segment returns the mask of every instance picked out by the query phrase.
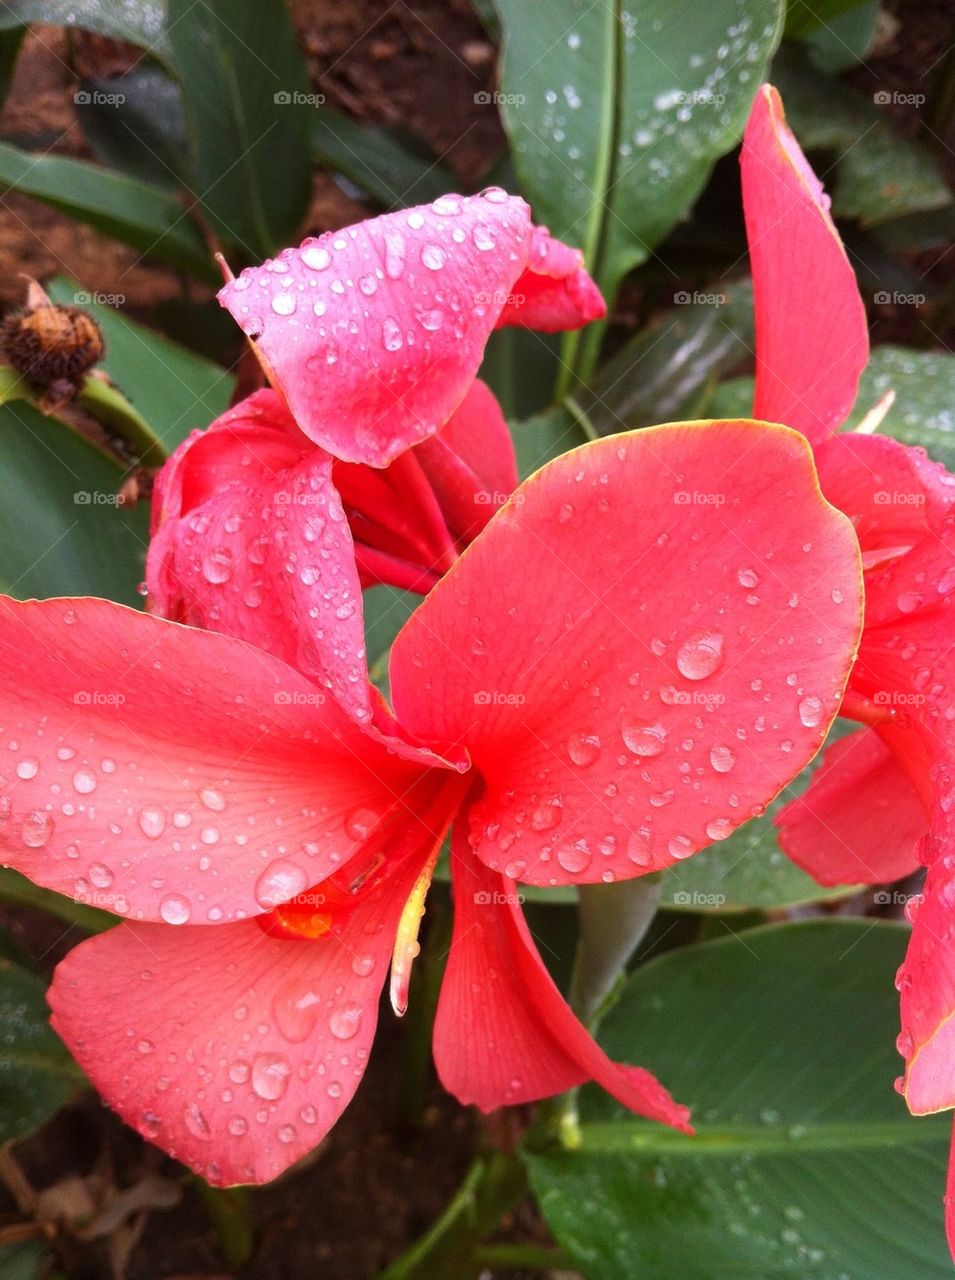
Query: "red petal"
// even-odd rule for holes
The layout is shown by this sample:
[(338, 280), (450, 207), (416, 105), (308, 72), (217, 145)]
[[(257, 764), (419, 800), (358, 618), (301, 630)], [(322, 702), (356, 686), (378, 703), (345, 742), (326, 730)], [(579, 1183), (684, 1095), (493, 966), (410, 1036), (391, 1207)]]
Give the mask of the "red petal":
[(756, 95), (745, 134), (741, 159), (744, 207), (755, 298), (756, 330), (756, 387), (754, 417), (784, 423), (801, 431), (816, 444), (843, 423), (854, 402), (859, 377), (869, 358), (866, 319), (855, 276), (828, 211), (829, 202), (786, 123), (779, 94), (767, 84)]
[(545, 884), (626, 878), (659, 869), (725, 835), (753, 815), (815, 754), (837, 709), (858, 638), (862, 604), (858, 549), (849, 521), (821, 500), (807, 443), (795, 432), (753, 423), (723, 422), (660, 427), (600, 441), (557, 459), (525, 483), (411, 617), (393, 647), (391, 683), (398, 719), (419, 738), (464, 742), (487, 787), (473, 811), (473, 837), (481, 859), (513, 878)]
[(434, 1028), (434, 1055), (443, 1086), (463, 1103), (472, 1103), (484, 1111), (547, 1097), (593, 1079), (633, 1112), (689, 1132), (689, 1109), (677, 1103), (647, 1070), (614, 1063), (604, 1054), (572, 1012), (545, 969), (525, 924), (514, 882), (488, 871), (470, 853), (462, 825), (458, 825), (452, 859), (454, 886), (454, 930)]
[[(200, 923), (257, 914), (333, 873), (360, 847), (371, 817), (394, 806), (423, 771), (368, 736), (322, 690), (282, 662), (238, 640), (169, 623), (104, 601), (88, 599), (20, 603), (0, 598), (0, 655), (5, 675), (0, 695), (0, 725), (9, 746), (0, 760), (0, 853), (2, 860), (47, 887), (134, 918)], [(416, 758), (436, 764), (426, 752)]]
[(585, 270), (583, 253), (551, 237), (545, 227), (535, 227), (533, 231), (528, 267), (518, 279), (495, 327), (513, 325), (549, 332), (575, 329), (606, 315), (606, 304), (597, 286)]
[(103, 1097), (134, 1128), (215, 1185), (268, 1182), (318, 1144), (348, 1104), (363, 1074), (376, 1027), (380, 992), (386, 973), (397, 917), (413, 878), (406, 873), (398, 886), (389, 881), (346, 920), (339, 933), (311, 942), (275, 940), (249, 922), (208, 929), (126, 924), (80, 945), (57, 968), (50, 994), (54, 1026)]
[(262, 390), (221, 416), (206, 432), (196, 433), (177, 450), (161, 474), (154, 502), (154, 534), (147, 559), (147, 579), (153, 610), (171, 618), (247, 640), (316, 679), (360, 720), (372, 715), (366, 668), (361, 593), (351, 535), (331, 474), (331, 458), (299, 433), (279, 396)]
[(218, 297), (248, 335), (254, 335), (295, 417), (305, 433), (340, 459), (380, 466), (441, 428), (464, 397), (476, 374), (488, 336), (528, 258), (531, 241), (530, 215), (524, 201), (494, 189), (477, 197), (445, 197), (431, 205), (382, 216), (308, 241), (260, 267), (248, 269), (221, 290)]
[(823, 885), (888, 883), (909, 874), (918, 867), (917, 848), (928, 827), (928, 816), (908, 777), (876, 732), (868, 729), (840, 740), (827, 750), (823, 762), (804, 794), (784, 807), (776, 817), (780, 843), (788, 856)]

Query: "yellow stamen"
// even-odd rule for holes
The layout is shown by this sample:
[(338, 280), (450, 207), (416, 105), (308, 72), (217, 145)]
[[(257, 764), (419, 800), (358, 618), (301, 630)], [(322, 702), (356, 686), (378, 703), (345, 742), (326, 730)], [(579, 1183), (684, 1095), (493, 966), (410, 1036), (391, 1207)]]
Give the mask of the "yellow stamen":
[(401, 1017), (407, 1010), (412, 965), (420, 950), (418, 939), (420, 924), (425, 912), (425, 900), (431, 884), (441, 845), (440, 839), (432, 854), (417, 878), (403, 909), (397, 929), (391, 968), (390, 997), (395, 1014)]

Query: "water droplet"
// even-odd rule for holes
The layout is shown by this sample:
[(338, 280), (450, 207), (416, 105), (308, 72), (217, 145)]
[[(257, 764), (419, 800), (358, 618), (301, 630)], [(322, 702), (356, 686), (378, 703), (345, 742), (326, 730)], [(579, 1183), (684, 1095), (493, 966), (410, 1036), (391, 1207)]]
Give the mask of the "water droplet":
[(572, 763), (580, 767), (585, 767), (594, 763), (600, 755), (600, 739), (595, 735), (576, 734), (571, 736), (568, 745), (568, 753)]
[(308, 885), (308, 877), (305, 871), (297, 865), (286, 860), (279, 859), (269, 865), (256, 882), (255, 889), (256, 901), (262, 906), (270, 909), (289, 901), (304, 891)]
[(203, 805), (213, 811), (220, 812), (224, 810), (226, 806), (225, 798), (222, 793), (216, 790), (207, 788), (199, 791), (199, 797)]
[(705, 828), (707, 836), (712, 840), (721, 840), (728, 837), (732, 829), (732, 825), (729, 819), (723, 818), (710, 819)]
[(205, 1140), (210, 1139), (212, 1135), (207, 1121), (200, 1107), (194, 1103), (186, 1105), (184, 1112), (184, 1119), (186, 1127), (195, 1137)]
[(23, 780), (30, 780), (37, 775), (39, 768), (39, 761), (30, 757), (19, 762), (16, 768), (17, 777)]
[(731, 771), (735, 763), (735, 753), (729, 746), (717, 744), (712, 747), (709, 754), (711, 766), (718, 773), (727, 773)]
[(277, 1135), (280, 1141), (286, 1144), (293, 1142), (297, 1136), (295, 1127), (290, 1124), (286, 1124), (279, 1127), (277, 1131)]
[(159, 905), (159, 912), (162, 920), (171, 925), (182, 925), (187, 923), (191, 916), (191, 904), (186, 897), (176, 894), (165, 895)]
[(359, 1030), (363, 1014), (363, 1007), (356, 1002), (350, 1002), (332, 1013), (329, 1024), (329, 1028), (333, 1036), (340, 1040), (348, 1040), (354, 1037)]
[(152, 839), (160, 837), (164, 832), (166, 824), (166, 818), (164, 810), (157, 806), (145, 806), (140, 812), (138, 821), (143, 834)]
[(34, 811), (25, 817), (21, 831), (21, 838), (24, 845), (31, 848), (38, 848), (44, 846), (49, 840), (54, 830), (54, 821), (49, 813), (38, 811)]
[(687, 835), (677, 833), (671, 836), (668, 840), (668, 850), (670, 854), (674, 859), (681, 860), (687, 859), (696, 851), (693, 843)]
[(627, 847), (627, 855), (630, 861), (638, 866), (645, 867), (652, 863), (652, 855), (650, 843), (646, 836), (639, 832), (634, 832), (629, 836)]
[(72, 779), (72, 784), (75, 790), (79, 794), (90, 794), (96, 789), (97, 783), (95, 775), (89, 770), (82, 769), (75, 772)]
[(273, 1101), (283, 1096), (286, 1090), (291, 1070), (288, 1059), (281, 1055), (270, 1053), (257, 1054), (253, 1061), (251, 1072), (252, 1088), (256, 1095), (265, 1100)]
[(741, 567), (738, 571), (737, 578), (741, 586), (750, 589), (756, 586), (759, 581), (759, 576), (754, 569), (747, 567)]
[(495, 237), (491, 228), (482, 223), (479, 223), (474, 226), (472, 233), (473, 242), (476, 248), (481, 251), (486, 251), (494, 249), (496, 245)]
[(331, 255), (326, 249), (316, 244), (309, 244), (301, 251), (301, 260), (303, 264), (312, 269), (318, 271), (327, 269), (331, 260)]
[(631, 753), (640, 757), (657, 757), (665, 750), (666, 740), (666, 731), (663, 725), (658, 722), (647, 722), (636, 720), (625, 720), (621, 728), (624, 744)]
[(114, 877), (113, 873), (108, 866), (102, 863), (92, 863), (88, 870), (88, 877), (93, 886), (102, 889), (106, 889), (113, 883)]
[(212, 584), (219, 584), (227, 581), (232, 574), (234, 559), (232, 551), (226, 547), (221, 547), (210, 550), (204, 557), (202, 563), (202, 572), (207, 581)]
[(375, 967), (375, 957), (370, 954), (364, 954), (353, 958), (351, 967), (354, 974), (361, 977), (369, 976), (373, 971)]
[(300, 983), (280, 990), (273, 999), (273, 1013), (279, 1030), (284, 1037), (294, 1043), (302, 1042), (311, 1034), (316, 1023), (321, 1003), (321, 997), (309, 988), (303, 991)]
[(440, 270), (444, 265), (446, 261), (446, 253), (437, 244), (427, 244), (422, 251), (421, 259), (424, 266), (433, 271)]
[(560, 822), (562, 817), (560, 804), (553, 802), (538, 805), (532, 812), (530, 818), (530, 826), (534, 831), (542, 832), (554, 829)]
[(384, 232), (385, 250), (385, 267), (386, 273), (390, 279), (396, 279), (400, 277), (404, 268), (406, 248), (403, 234), (393, 229)]
[(386, 350), (393, 352), (399, 350), (403, 345), (403, 337), (401, 327), (394, 318), (388, 317), (382, 322), (382, 339)]
[(231, 1118), (228, 1124), (229, 1131), (233, 1136), (240, 1137), (246, 1133), (248, 1128), (247, 1121), (242, 1117), (236, 1116)]
[(723, 662), (723, 653), (724, 639), (721, 633), (703, 629), (689, 637), (678, 650), (676, 661), (680, 673), (686, 678), (692, 680), (701, 680), (711, 675), (719, 669)]
[(800, 719), (803, 725), (808, 728), (813, 728), (819, 725), (823, 717), (824, 705), (821, 699), (815, 696), (807, 696), (800, 701), (798, 709)]
[(556, 854), (557, 860), (561, 867), (570, 874), (577, 874), (583, 872), (589, 865), (591, 861), (591, 854), (584, 840), (571, 844), (566, 844), (559, 847)]

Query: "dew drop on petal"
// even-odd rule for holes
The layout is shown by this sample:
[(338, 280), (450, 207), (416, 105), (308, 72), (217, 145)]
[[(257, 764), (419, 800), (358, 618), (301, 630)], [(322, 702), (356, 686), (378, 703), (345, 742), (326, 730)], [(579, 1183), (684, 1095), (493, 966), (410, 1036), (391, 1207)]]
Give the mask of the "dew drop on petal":
[(351, 1002), (332, 1012), (329, 1025), (332, 1036), (340, 1040), (348, 1040), (354, 1037), (359, 1030), (363, 1014), (363, 1007), (356, 1002)]
[(270, 1053), (260, 1053), (252, 1061), (251, 1075), (252, 1087), (256, 1095), (264, 1100), (274, 1101), (283, 1096), (286, 1090), (291, 1070), (288, 1059), (281, 1055)]
[(799, 717), (803, 725), (808, 728), (816, 728), (822, 721), (824, 710), (824, 704), (820, 698), (811, 695), (803, 698), (800, 702), (798, 708)]
[(723, 660), (724, 637), (720, 633), (709, 630), (701, 630), (688, 638), (681, 646), (677, 653), (676, 664), (681, 674), (686, 678), (692, 680), (701, 680), (713, 674), (721, 667)]
[(160, 837), (164, 832), (166, 824), (166, 818), (164, 810), (158, 806), (144, 806), (139, 815), (138, 822), (143, 834), (152, 839)]
[(727, 773), (731, 771), (735, 763), (735, 753), (729, 746), (719, 744), (712, 747), (709, 754), (710, 764), (717, 773)]
[(660, 755), (665, 750), (666, 740), (666, 731), (663, 725), (657, 722), (648, 722), (636, 720), (625, 720), (621, 727), (624, 744), (631, 753), (640, 757), (654, 757)]
[(159, 912), (161, 919), (166, 923), (172, 925), (185, 925), (191, 917), (191, 904), (187, 898), (178, 894), (168, 894), (160, 901)]

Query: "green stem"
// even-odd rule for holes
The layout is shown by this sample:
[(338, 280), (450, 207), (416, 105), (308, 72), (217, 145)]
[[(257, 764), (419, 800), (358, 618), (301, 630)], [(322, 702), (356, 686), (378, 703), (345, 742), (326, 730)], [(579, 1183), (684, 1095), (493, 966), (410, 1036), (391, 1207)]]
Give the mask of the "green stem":
[(480, 1272), (481, 1266), (476, 1257), (476, 1251), (483, 1240), (497, 1228), (503, 1217), (520, 1203), (528, 1192), (527, 1174), (518, 1154), (493, 1151), (477, 1157), (459, 1189), (445, 1210), (424, 1236), (379, 1275), (378, 1280), (468, 1280)]
[(197, 1176), (193, 1184), (203, 1202), (216, 1231), (222, 1256), (230, 1268), (238, 1268), (244, 1266), (252, 1256), (254, 1239), (247, 1188), (214, 1188)]
[(600, 434), (582, 407), (572, 395), (567, 395), (564, 400), (564, 405), (571, 413), (589, 441), (595, 441), (600, 438)]
[(88, 377), (77, 398), (77, 402), (129, 446), (137, 461), (148, 461), (149, 465), (158, 466), (165, 460), (166, 452), (147, 422), (117, 387), (98, 378)]
[(431, 1042), (437, 1003), (451, 939), (452, 913), (449, 905), (435, 896), (428, 906), (429, 925), (426, 943), (413, 971), (408, 1010), (404, 1019), (405, 1034), (399, 1107), (402, 1119), (409, 1127), (420, 1128), (431, 1075)]

